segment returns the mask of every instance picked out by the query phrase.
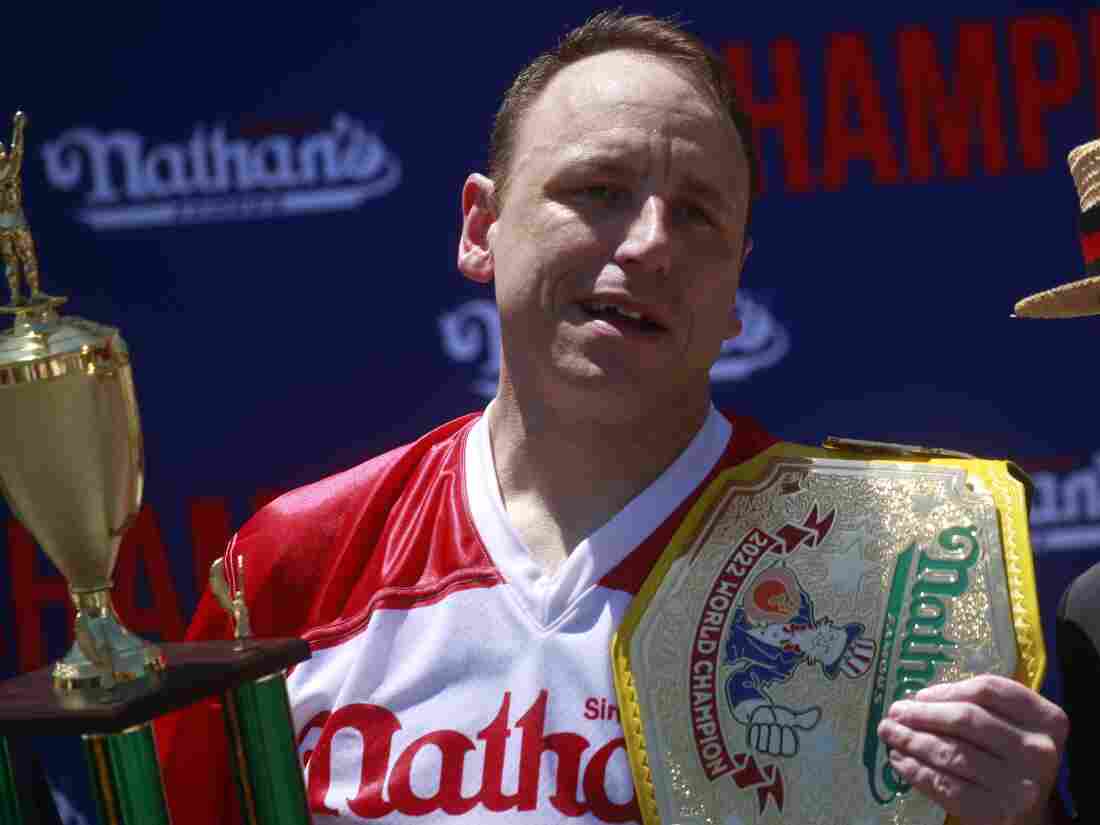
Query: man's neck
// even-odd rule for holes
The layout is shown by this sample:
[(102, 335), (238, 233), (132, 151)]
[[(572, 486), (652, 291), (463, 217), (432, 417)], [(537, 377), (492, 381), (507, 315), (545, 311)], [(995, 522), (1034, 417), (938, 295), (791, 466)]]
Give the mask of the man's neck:
[(587, 415), (565, 409), (520, 405), (504, 386), (487, 414), (498, 484), (509, 518), (532, 554), (545, 570), (552, 572), (582, 540), (603, 525), (662, 474), (685, 449), (703, 425), (711, 405), (707, 398), (690, 405), (666, 405), (657, 413), (629, 418)]

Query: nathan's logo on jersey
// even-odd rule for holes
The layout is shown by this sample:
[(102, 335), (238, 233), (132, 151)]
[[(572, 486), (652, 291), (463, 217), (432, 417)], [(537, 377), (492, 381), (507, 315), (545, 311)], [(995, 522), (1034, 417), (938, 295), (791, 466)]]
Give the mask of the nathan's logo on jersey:
[(877, 736), (877, 727), (890, 702), (907, 697), (930, 685), (937, 673), (954, 661), (951, 654), (958, 644), (942, 635), (950, 614), (950, 604), (969, 590), (969, 572), (980, 560), (981, 550), (974, 527), (952, 527), (940, 532), (935, 554), (912, 545), (898, 556), (888, 597), (878, 658), (874, 666), (874, 683), (865, 735), (863, 757), (871, 793), (878, 803), (887, 804), (910, 789), (895, 773), (889, 761), (888, 751)]
[[(484, 299), (472, 299), (443, 314), (438, 321), (444, 353), (454, 362), (476, 365), (476, 374), (469, 384), (474, 393), (491, 398), (496, 392), (500, 366), (500, 321), (494, 301)], [(724, 343), (719, 357), (711, 369), (711, 380), (716, 383), (741, 381), (758, 371), (772, 367), (781, 361), (790, 349), (790, 337), (785, 327), (778, 322), (765, 304), (742, 289), (738, 294), (737, 311), (743, 326), (739, 336)]]
[(401, 164), (378, 137), (356, 119), (343, 113), (335, 115), (329, 125), (304, 134), (268, 133), (254, 138), (228, 134), (224, 125), (196, 125), (189, 140), (149, 145), (141, 134), (125, 130), (102, 132), (89, 128), (73, 128), (42, 148), (47, 178), (57, 190), (84, 190), (85, 206), (76, 212), (79, 219), (99, 230), (193, 223), (217, 222), (350, 209), (393, 190), (401, 180)]
[[(299, 734), (299, 751), (306, 767), (309, 804), (314, 815), (353, 816), (372, 821), (396, 813), (406, 816), (424, 816), (439, 812), (455, 817), (479, 809), (492, 813), (544, 810), (554, 822), (564, 817), (591, 816), (608, 823), (640, 821), (622, 736), (600, 744), (571, 731), (545, 732), (549, 693), (544, 689), (534, 702), (512, 721), (511, 692), (505, 692), (498, 711), (476, 732), (444, 729), (425, 732), (403, 746), (394, 746), (403, 727), (395, 713), (377, 705), (357, 703), (315, 715)], [(555, 771), (551, 794), (540, 789), (543, 769)], [(611, 764), (622, 781), (607, 781)]]
[(1031, 511), (1032, 543), (1037, 551), (1046, 552), (1092, 550), (1100, 548), (1100, 451), (1093, 455), (1091, 463), (1062, 473), (1043, 471), (1031, 473), (1035, 491), (1035, 501)]
[[(819, 547), (833, 527), (837, 511), (821, 512), (815, 503), (801, 524), (791, 522), (770, 533), (758, 526), (748, 530), (736, 545), (711, 585), (694, 637), (690, 668), (693, 732), (699, 761), (711, 782), (729, 774), (739, 789), (756, 791), (760, 813), (771, 800), (780, 812), (784, 804), (784, 781), (780, 764), (757, 762), (764, 757), (791, 757), (799, 752), (799, 732), (815, 728), (822, 715), (821, 707), (792, 708), (770, 698), (769, 687), (790, 681), (801, 664), (818, 665), (824, 678), (835, 679), (840, 673), (852, 679), (868, 673), (874, 654), (874, 643), (863, 635), (863, 623), (835, 625), (830, 618), (815, 616), (813, 600), (785, 561), (805, 547)], [(750, 751), (731, 754), (719, 721), (721, 700), (735, 721), (744, 727)]]

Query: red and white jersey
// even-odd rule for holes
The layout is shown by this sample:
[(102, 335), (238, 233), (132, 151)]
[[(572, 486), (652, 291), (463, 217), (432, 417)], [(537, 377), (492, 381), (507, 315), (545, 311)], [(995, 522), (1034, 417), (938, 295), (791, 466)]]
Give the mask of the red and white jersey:
[[(243, 553), (253, 630), (260, 636), (301, 635), (310, 642), (313, 656), (290, 672), (288, 687), (314, 822), (473, 823), (640, 822), (614, 690), (609, 653), (610, 640), (644, 579), (698, 494), (720, 470), (744, 461), (775, 442), (748, 419), (729, 419), (712, 410), (700, 432), (672, 465), (612, 519), (580, 543), (552, 576), (535, 564), (508, 519), (497, 483), (486, 419), (473, 415), (449, 423), (411, 444), (274, 501), (240, 530), (227, 552), (227, 570)], [(210, 777), (209, 770), (227, 770), (218, 707), (209, 702), (158, 723), (158, 737), (174, 819), (184, 822), (231, 822), (236, 816), (232, 780)], [(208, 593), (200, 606), (188, 638), (229, 636), (229, 622)]]

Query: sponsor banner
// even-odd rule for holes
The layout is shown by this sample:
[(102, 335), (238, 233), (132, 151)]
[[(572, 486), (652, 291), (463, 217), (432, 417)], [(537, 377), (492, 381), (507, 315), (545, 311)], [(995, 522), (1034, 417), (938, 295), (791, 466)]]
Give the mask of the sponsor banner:
[(100, 231), (200, 223), (255, 220), (268, 217), (347, 210), (392, 191), (401, 181), (402, 165), (379, 137), (350, 115), (338, 113), (327, 128), (302, 135), (271, 133), (254, 139), (230, 134), (225, 126), (196, 124), (190, 136), (177, 142), (151, 143), (138, 132), (127, 130), (101, 131), (84, 127), (70, 129), (41, 148), (48, 183), (57, 190), (83, 192), (85, 205), (75, 212), (80, 221)]
[(1035, 486), (1035, 498), (1031, 514), (1031, 537), (1033, 546), (1038, 552), (1049, 553), (1100, 550), (1100, 450), (1093, 454), (1091, 462), (1066, 472), (1035, 472), (1030, 474)]

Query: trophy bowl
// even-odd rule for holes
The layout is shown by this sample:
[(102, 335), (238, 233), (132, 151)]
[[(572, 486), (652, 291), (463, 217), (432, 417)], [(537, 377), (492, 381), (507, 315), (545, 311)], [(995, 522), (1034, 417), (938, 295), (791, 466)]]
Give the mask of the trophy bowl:
[(55, 687), (65, 693), (91, 693), (133, 680), (152, 683), (164, 664), (160, 650), (126, 630), (118, 620), (111, 602), (112, 575), (122, 537), (140, 507), (143, 479), (143, 450), (128, 351), (116, 329), (73, 317), (60, 318), (55, 310), (61, 299), (42, 296), (1, 309), (16, 317), (12, 328), (0, 334), (0, 485), (14, 515), (24, 524), (65, 578), (76, 609), (74, 645), (53, 669)]

